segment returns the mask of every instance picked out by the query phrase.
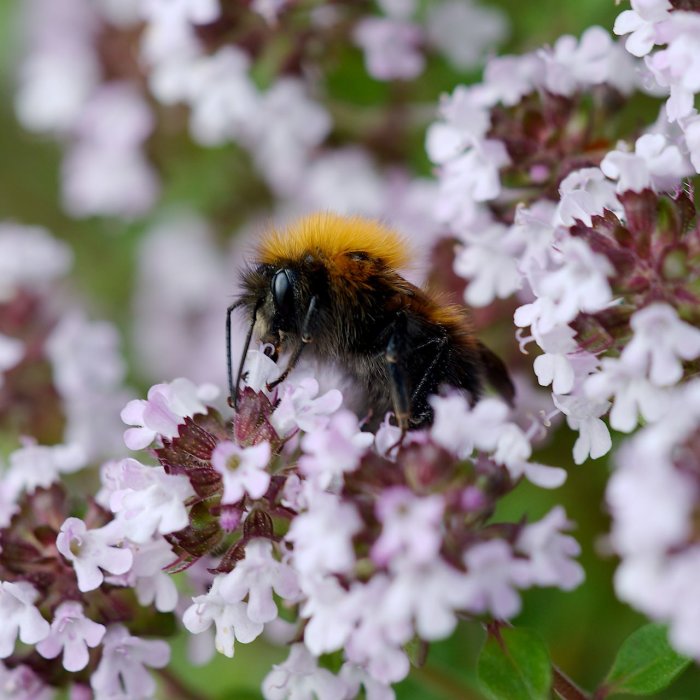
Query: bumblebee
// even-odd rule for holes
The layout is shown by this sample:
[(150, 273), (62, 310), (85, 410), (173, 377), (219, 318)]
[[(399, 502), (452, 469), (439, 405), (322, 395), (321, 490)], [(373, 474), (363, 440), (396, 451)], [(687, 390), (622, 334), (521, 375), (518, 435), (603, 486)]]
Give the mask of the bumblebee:
[[(337, 363), (353, 377), (362, 391), (371, 425), (376, 426), (391, 409), (402, 432), (431, 423), (433, 416), (428, 397), (445, 385), (465, 390), (473, 404), (480, 398), (486, 381), (511, 403), (515, 390), (504, 363), (475, 337), (466, 308), (445, 304), (436, 295), (407, 281), (397, 272), (409, 263), (409, 246), (398, 233), (374, 220), (321, 213), (304, 217), (284, 230), (270, 230), (261, 240), (254, 263), (243, 272), (241, 297), (227, 309), (228, 378), (232, 405), (236, 409), (238, 390), (248, 348), (253, 336), (273, 347), (272, 357), (276, 360), (283, 352), (290, 356), (287, 367), (268, 389), (284, 381), (303, 353), (314, 353), (319, 360)], [(236, 308), (244, 308), (250, 323), (235, 383), (231, 355), (231, 315)]]

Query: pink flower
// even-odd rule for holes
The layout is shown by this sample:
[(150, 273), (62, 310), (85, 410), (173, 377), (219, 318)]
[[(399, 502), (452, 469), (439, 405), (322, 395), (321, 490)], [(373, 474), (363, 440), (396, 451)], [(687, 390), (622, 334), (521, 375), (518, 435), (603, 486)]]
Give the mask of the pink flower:
[(38, 675), (28, 665), (18, 665), (11, 669), (7, 668), (0, 662), (0, 688), (3, 693), (3, 700), (55, 700), (55, 688), (44, 683)]
[(224, 489), (222, 500), (222, 504), (234, 504), (240, 501), (246, 494), (254, 499), (260, 499), (266, 492), (270, 483), (270, 474), (266, 469), (271, 457), (271, 450), (269, 442), (262, 442), (254, 446), (243, 448), (230, 441), (224, 441), (219, 443), (213, 451), (211, 461), (213, 468), (222, 475)]
[(140, 450), (150, 445), (157, 436), (171, 439), (178, 436), (178, 428), (185, 417), (190, 417), (197, 413), (205, 413), (207, 409), (203, 402), (215, 399), (219, 391), (212, 385), (204, 384), (198, 387), (188, 380), (180, 378), (168, 383), (155, 385), (148, 391), (148, 400), (134, 400), (129, 402), (121, 413), (122, 420), (128, 425), (138, 426), (127, 430), (124, 435), (126, 446), (133, 450)]
[(571, 528), (571, 523), (567, 521), (564, 509), (558, 506), (540, 521), (526, 526), (520, 534), (516, 543), (516, 549), (528, 555), (530, 561), (528, 576), (531, 582), (541, 586), (554, 586), (567, 590), (573, 589), (583, 581), (584, 573), (581, 565), (570, 558), (580, 554), (580, 546), (573, 537), (561, 534), (560, 530)]
[(366, 68), (369, 74), (379, 80), (390, 80), (395, 79), (410, 80), (421, 74), (424, 68), (425, 60), (419, 49), (423, 36), (421, 27), (411, 22), (386, 18), (368, 17), (361, 20), (355, 28), (354, 37), (356, 43), (364, 51)]
[(396, 559), (405, 559), (415, 564), (426, 564), (438, 554), (442, 541), (441, 529), (444, 501), (438, 494), (418, 498), (406, 487), (395, 487), (383, 491), (375, 503), (375, 512), (382, 525), (382, 533), (371, 548), (371, 557), (378, 566), (394, 565)]
[(99, 587), (104, 579), (103, 570), (115, 574), (123, 574), (129, 570), (133, 561), (132, 552), (117, 545), (123, 540), (123, 531), (119, 522), (113, 521), (98, 529), (88, 530), (84, 522), (77, 518), (71, 517), (64, 522), (56, 540), (56, 547), (65, 558), (73, 564), (77, 578), (79, 589), (84, 592), (93, 590)]
[(321, 488), (326, 488), (336, 479), (346, 472), (356, 470), (362, 456), (373, 442), (374, 436), (370, 433), (360, 431), (357, 416), (350, 411), (344, 410), (336, 413), (324, 429), (309, 433), (302, 438), (301, 445), (304, 454), (299, 460), (299, 467), (303, 474), (314, 479)]
[(61, 604), (56, 610), (49, 635), (37, 644), (37, 652), (45, 658), (55, 658), (63, 651), (63, 666), (67, 671), (76, 672), (86, 667), (89, 661), (89, 654), (88, 647), (93, 648), (99, 645), (105, 635), (106, 629), (103, 625), (97, 623), (84, 616), (82, 604), (72, 601), (68, 601)]
[(328, 423), (330, 414), (334, 413), (341, 406), (343, 398), (339, 390), (333, 389), (318, 397), (319, 387), (318, 381), (311, 377), (306, 377), (296, 384), (286, 383), (282, 385), (277, 406), (270, 420), (277, 433), (281, 436), (286, 436), (297, 429), (307, 432), (322, 430)]
[(34, 605), (39, 596), (38, 591), (29, 583), (21, 581), (18, 582), (0, 582), (0, 617), (2, 624), (0, 631), (0, 659), (5, 659), (12, 655), (17, 635), (24, 644), (35, 644), (46, 638), (50, 630), (49, 624)]
[(166, 642), (159, 640), (146, 640), (131, 635), (123, 625), (117, 624), (109, 627), (104, 637), (101, 660), (91, 679), (91, 686), (97, 698), (127, 697), (131, 700), (144, 700), (152, 697), (156, 689), (156, 683), (148, 672), (145, 667), (162, 668), (166, 666), (170, 657), (170, 648)]
[(491, 612), (495, 617), (508, 619), (517, 614), (521, 606), (520, 598), (514, 587), (528, 586), (527, 565), (524, 561), (515, 558), (508, 544), (502, 540), (493, 540), (471, 546), (464, 555), (464, 561), (467, 568), (466, 581), (467, 591), (465, 608), (476, 613)]

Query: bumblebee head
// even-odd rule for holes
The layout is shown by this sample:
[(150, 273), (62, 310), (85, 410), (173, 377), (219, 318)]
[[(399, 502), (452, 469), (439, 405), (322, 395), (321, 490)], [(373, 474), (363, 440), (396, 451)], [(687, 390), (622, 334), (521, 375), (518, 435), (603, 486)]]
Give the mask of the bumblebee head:
[[(351, 308), (350, 300), (358, 300), (357, 290), (368, 287), (368, 280), (378, 273), (404, 266), (408, 260), (408, 247), (399, 234), (376, 221), (359, 217), (343, 217), (327, 213), (309, 215), (284, 229), (270, 229), (262, 239), (255, 257), (257, 262), (243, 274), (243, 292), (237, 305), (247, 309), (250, 325), (243, 352), (244, 359), (253, 334), (274, 348), (272, 355), (275, 359), (283, 349), (291, 352), (290, 367), (294, 365), (303, 347), (312, 342), (323, 344), (324, 338), (332, 336), (330, 319), (339, 318), (339, 310)], [(230, 353), (230, 313), (235, 306), (230, 307), (227, 327), (229, 335), (228, 347)], [(232, 396), (235, 404), (234, 384), (231, 380)], [(243, 360), (239, 367), (239, 380), (242, 372)], [(231, 363), (229, 358), (229, 374), (231, 378)]]

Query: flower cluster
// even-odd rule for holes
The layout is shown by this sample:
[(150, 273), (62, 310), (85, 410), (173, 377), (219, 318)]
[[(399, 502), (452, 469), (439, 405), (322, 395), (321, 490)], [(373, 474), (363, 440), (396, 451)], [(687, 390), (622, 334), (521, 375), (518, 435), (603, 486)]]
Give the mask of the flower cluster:
[(683, 653), (700, 659), (700, 638), (697, 625), (700, 608), (696, 584), (700, 553), (697, 531), (697, 519), (700, 506), (700, 491), (698, 480), (700, 473), (700, 386), (696, 379), (670, 391), (664, 416), (659, 420), (643, 428), (622, 446), (616, 456), (617, 467), (608, 485), (607, 499), (613, 518), (612, 543), (623, 559), (616, 573), (615, 586), (619, 596), (654, 619), (670, 622), (670, 637), (673, 644)]
[(0, 425), (10, 450), (7, 467), (0, 470), (0, 609), (4, 625), (0, 634), (0, 675), (4, 698), (52, 698), (56, 687), (68, 687), (79, 696), (92, 691), (94, 698), (151, 697), (156, 685), (144, 667), (162, 668), (169, 660), (169, 646), (163, 641), (141, 639), (137, 634), (171, 634), (171, 618), (154, 619), (150, 607), (166, 613), (174, 609), (178, 598), (174, 583), (160, 569), (176, 557), (165, 540), (156, 538), (128, 541), (121, 525), (89, 495), (67, 487), (70, 476), (119, 451), (119, 408), (127, 397), (122, 387), (124, 364), (118, 352), (116, 331), (109, 323), (92, 323), (62, 296), (58, 282), (73, 262), (70, 249), (39, 228), (8, 224), (0, 226), (0, 244), (4, 285), (0, 302), (0, 341), (4, 359), (0, 376)]
[[(228, 425), (214, 409), (201, 403), (202, 393), (184, 379), (151, 388), (147, 400), (130, 402), (121, 416), (131, 426), (124, 436), (132, 450), (151, 445), (160, 466), (147, 466), (131, 458), (105, 466), (100, 501), (108, 504), (123, 532), (133, 543), (163, 536), (177, 556), (169, 571), (194, 570), (198, 587), (204, 583), (196, 562), (208, 561), (210, 574), (202, 591), (184, 612), (183, 625), (195, 635), (214, 629), (216, 650), (233, 657), (236, 643), (252, 643), (285, 607), (284, 619), (297, 621), (287, 638), (297, 640), (287, 661), (273, 670), (262, 687), (266, 698), (291, 697), (302, 689), (335, 688), (333, 697), (355, 697), (360, 684), (379, 697), (391, 697), (390, 685), (406, 677), (410, 664), (405, 647), (416, 637), (425, 643), (450, 636), (460, 616), (509, 618), (520, 612), (519, 588), (553, 585), (568, 590), (580, 584), (584, 572), (572, 558), (579, 553), (578, 543), (565, 532), (570, 526), (561, 507), (533, 524), (490, 522), (497, 501), (524, 477), (550, 489), (563, 483), (564, 471), (531, 462), (531, 441), (540, 424), (521, 428), (502, 401), (488, 398), (471, 409), (463, 395), (434, 397), (435, 422), (430, 430), (414, 433), (398, 447), (399, 430), (386, 421), (375, 435), (362, 431), (356, 416), (341, 407), (342, 395), (336, 389), (320, 394), (318, 380), (299, 370), (271, 393), (266, 388), (280, 370), (261, 350), (248, 353), (246, 380), (232, 424)], [(341, 651), (345, 663), (337, 676), (317, 663), (320, 656)]]
[[(694, 375), (700, 352), (700, 327), (697, 260), (700, 231), (690, 176), (698, 171), (692, 99), (700, 87), (691, 75), (697, 57), (698, 15), (693, 9), (665, 1), (636, 2), (619, 16), (614, 32), (627, 35), (628, 56), (601, 28), (589, 28), (577, 43), (573, 37), (562, 37), (551, 47), (524, 56), (496, 58), (487, 65), (483, 84), (458, 88), (441, 104), (441, 119), (428, 131), (427, 150), (438, 167), (440, 189), (437, 213), (460, 238), (454, 264), (455, 272), (468, 280), (464, 297), (477, 307), (516, 294), (520, 304), (513, 314), (522, 350), (533, 341), (539, 348), (533, 369), (541, 386), (551, 386), (554, 407), (579, 434), (572, 453), (577, 464), (606, 454), (613, 445), (608, 427), (629, 434), (640, 424), (655, 424), (621, 450), (618, 462), (623, 467), (611, 482), (609, 499), (613, 515), (614, 542), (624, 558), (618, 589), (621, 596), (658, 618), (675, 619), (672, 611), (653, 606), (661, 598), (644, 583), (648, 598), (640, 592), (640, 552), (645, 549), (645, 571), (664, 566), (658, 556), (672, 546), (665, 533), (688, 522), (686, 506), (696, 508), (695, 488), (668, 488), (668, 506), (657, 511), (656, 530), (663, 542), (659, 549), (636, 530), (653, 486), (660, 489), (662, 464), (668, 464), (687, 436), (665, 434), (679, 408), (683, 382)], [(644, 133), (623, 131), (625, 104), (635, 104), (634, 88), (655, 96), (671, 91), (656, 122)], [(655, 460), (637, 451), (654, 443), (666, 450), (657, 470), (643, 468)], [(680, 649), (698, 655), (697, 634), (694, 643), (674, 627), (674, 636)], [(631, 483), (641, 483), (635, 497)]]

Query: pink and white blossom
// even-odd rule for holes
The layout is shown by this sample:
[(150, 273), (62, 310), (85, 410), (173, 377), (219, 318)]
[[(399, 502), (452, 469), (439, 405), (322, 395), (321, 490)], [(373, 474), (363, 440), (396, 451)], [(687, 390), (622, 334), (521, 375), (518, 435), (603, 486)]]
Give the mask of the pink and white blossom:
[(345, 681), (328, 670), (318, 666), (317, 660), (309, 651), (304, 644), (298, 643), (291, 646), (289, 656), (285, 662), (275, 665), (265, 678), (262, 687), (262, 693), (265, 700), (285, 700), (289, 698), (296, 698), (303, 700), (314, 698), (321, 700), (345, 700), (351, 698), (351, 687)]
[(42, 616), (35, 604), (39, 597), (39, 593), (30, 583), (22, 581), (14, 582), (2, 581), (0, 585), (0, 613), (3, 623), (0, 634), (0, 659), (5, 659), (12, 655), (17, 637), (25, 644), (35, 644), (46, 638), (50, 631), (50, 625)]
[(127, 430), (123, 436), (128, 449), (139, 450), (149, 446), (157, 437), (172, 439), (178, 435), (178, 429), (184, 418), (207, 411), (204, 401), (212, 401), (218, 394), (218, 389), (209, 383), (198, 386), (186, 379), (180, 378), (168, 383), (155, 385), (149, 390), (147, 400), (134, 400), (129, 402), (120, 414), (123, 422), (134, 427)]
[(253, 623), (269, 623), (277, 617), (277, 606), (273, 598), (273, 591), (284, 600), (295, 601), (300, 595), (296, 573), (293, 568), (286, 563), (277, 560), (273, 555), (273, 545), (271, 541), (257, 538), (246, 543), (244, 559), (238, 562), (233, 570), (222, 578), (219, 589), (223, 598), (229, 601), (241, 601), (247, 596), (248, 600), (247, 615)]
[(516, 542), (516, 549), (529, 557), (529, 565), (527, 575), (534, 584), (545, 586), (555, 586), (564, 590), (570, 590), (576, 587), (583, 581), (584, 571), (580, 564), (572, 559), (580, 554), (580, 546), (574, 538), (561, 532), (570, 528), (572, 524), (567, 520), (563, 507), (558, 506), (553, 509), (542, 520), (524, 527)]
[(89, 648), (97, 647), (104, 637), (106, 630), (105, 626), (91, 620), (84, 615), (83, 607), (79, 602), (69, 601), (61, 604), (55, 611), (49, 635), (38, 643), (36, 647), (39, 654), (45, 658), (54, 658), (63, 653), (63, 667), (70, 672), (77, 672), (86, 667), (89, 661)]
[(408, 489), (401, 486), (384, 490), (375, 503), (375, 510), (377, 517), (382, 524), (382, 533), (371, 548), (371, 557), (378, 566), (394, 565), (404, 559), (418, 565), (427, 563), (436, 556), (440, 548), (442, 540), (441, 526), (444, 507), (443, 499), (437, 494), (421, 497), (416, 496)]
[(133, 556), (131, 551), (120, 546), (124, 538), (122, 526), (118, 521), (113, 521), (100, 528), (88, 530), (84, 522), (77, 518), (71, 517), (64, 522), (56, 539), (56, 549), (73, 565), (76, 575), (79, 589), (84, 592), (98, 588), (104, 580), (104, 571), (117, 575), (125, 573), (131, 568)]
[(91, 686), (97, 700), (126, 697), (136, 700), (145, 700), (153, 696), (157, 684), (145, 667), (162, 668), (166, 666), (170, 658), (170, 648), (166, 642), (159, 640), (147, 640), (131, 635), (123, 625), (115, 624), (108, 628), (103, 640), (101, 661), (91, 678)]
[(212, 467), (221, 475), (223, 482), (222, 504), (234, 504), (240, 501), (246, 494), (254, 499), (259, 499), (264, 495), (270, 485), (270, 474), (266, 469), (271, 457), (271, 448), (269, 442), (262, 442), (256, 445), (248, 447), (241, 447), (230, 441), (223, 441), (216, 446), (211, 459)]
[(325, 428), (309, 433), (302, 438), (301, 445), (304, 454), (299, 460), (299, 466), (302, 473), (313, 480), (322, 488), (326, 488), (346, 472), (354, 470), (358, 465), (362, 456), (375, 439), (370, 433), (360, 431), (357, 417), (351, 411), (343, 410), (334, 414)]
[(188, 630), (194, 634), (198, 634), (205, 631), (214, 623), (216, 630), (215, 643), (217, 651), (230, 658), (233, 658), (235, 641), (245, 644), (251, 642), (261, 634), (264, 627), (262, 623), (252, 621), (247, 613), (248, 603), (237, 600), (230, 600), (223, 595), (222, 586), (225, 576), (219, 575), (214, 578), (212, 586), (207, 593), (193, 598), (193, 603), (185, 612), (183, 616), (183, 623)]

